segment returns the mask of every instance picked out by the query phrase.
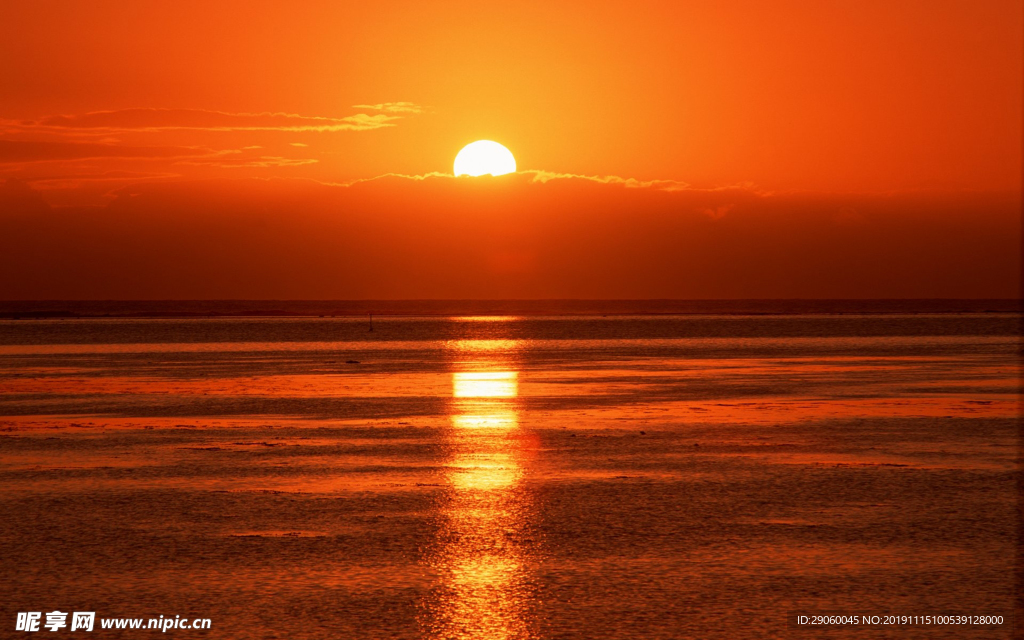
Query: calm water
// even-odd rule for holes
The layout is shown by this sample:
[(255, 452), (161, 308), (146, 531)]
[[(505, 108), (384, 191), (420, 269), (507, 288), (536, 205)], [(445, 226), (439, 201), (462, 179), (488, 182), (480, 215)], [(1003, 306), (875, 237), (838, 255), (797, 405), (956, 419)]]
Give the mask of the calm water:
[[(786, 615), (795, 610), (917, 615), (953, 613), (1010, 615), (1013, 611), (1020, 316), (1012, 314), (918, 315), (403, 318), (337, 319), (0, 320), (0, 579), (5, 586), (0, 628), (13, 629), (16, 611), (96, 611), (98, 617), (200, 616), (213, 620), (211, 632), (167, 631), (168, 637), (265, 638), (813, 638), (823, 634), (789, 629)], [(1011, 637), (1011, 630), (895, 629), (891, 638)], [(878, 631), (832, 631), (826, 637), (880, 637)]]

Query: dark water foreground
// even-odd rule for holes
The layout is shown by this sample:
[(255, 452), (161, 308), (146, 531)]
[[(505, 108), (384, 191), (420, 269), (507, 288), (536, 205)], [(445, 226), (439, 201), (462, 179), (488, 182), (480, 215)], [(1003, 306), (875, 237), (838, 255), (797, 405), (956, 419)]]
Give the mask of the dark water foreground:
[[(97, 611), (97, 618), (209, 617), (211, 631), (95, 630), (96, 637), (327, 638), (1011, 638), (1014, 585), (1020, 315), (1009, 314), (829, 315), (375, 319), (371, 333), (367, 319), (287, 318), (0, 320), (0, 637), (33, 637), (13, 631), (18, 611)], [(793, 612), (895, 615), (1003, 615), (1000, 627), (928, 626), (802, 630), (789, 626)]]

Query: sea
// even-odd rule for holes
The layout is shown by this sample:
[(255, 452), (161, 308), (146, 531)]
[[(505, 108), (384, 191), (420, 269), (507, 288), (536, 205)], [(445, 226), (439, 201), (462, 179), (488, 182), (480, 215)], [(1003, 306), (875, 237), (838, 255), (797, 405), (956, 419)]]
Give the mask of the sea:
[[(1022, 318), (1018, 301), (465, 302), (455, 303), (2, 303), (0, 314), (0, 637), (25, 637), (18, 614), (93, 612), (99, 638), (354, 639), (1008, 638), (1019, 637), (1019, 496)], [(106, 623), (137, 619), (143, 628), (100, 628)], [(183, 628), (192, 620), (209, 620), (209, 629)]]

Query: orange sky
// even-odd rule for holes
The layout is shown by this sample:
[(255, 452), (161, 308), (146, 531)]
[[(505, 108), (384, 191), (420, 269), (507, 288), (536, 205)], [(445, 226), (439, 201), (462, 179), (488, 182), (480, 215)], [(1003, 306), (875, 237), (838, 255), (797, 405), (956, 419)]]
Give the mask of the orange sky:
[[(88, 236), (75, 277), (42, 269), (0, 286), (0, 298), (96, 297), (740, 297), (1017, 296), (1020, 230), (1024, 9), (1018, 0), (778, 2), (552, 3), (8, 2), (0, 26), (0, 178), (0, 246), (29, 237), (35, 245), (8, 246), (4, 267), (17, 268), (64, 243)], [(447, 171), (461, 146), (480, 138), (498, 140), (514, 152), (522, 175), (472, 185), (442, 177), (351, 183), (388, 174), (415, 176)], [(359, 279), (327, 246), (388, 260), (394, 273)], [(212, 246), (229, 219), (235, 234), (277, 261)], [(505, 195), (458, 227), (459, 202), (474, 201), (480, 188)], [(503, 224), (522, 234), (517, 246), (486, 249)], [(173, 246), (152, 235), (175, 218), (183, 234)], [(199, 278), (178, 257), (196, 255), (213, 272)], [(146, 237), (153, 250), (133, 262), (123, 256)], [(617, 237), (615, 266), (604, 276), (602, 255)], [(144, 266), (150, 279), (113, 278), (109, 274)], [(278, 204), (270, 207), (251, 196), (269, 190)], [(322, 258), (310, 262), (305, 246), (327, 252)], [(137, 218), (115, 222), (129, 207)], [(333, 228), (347, 237), (323, 238)]]

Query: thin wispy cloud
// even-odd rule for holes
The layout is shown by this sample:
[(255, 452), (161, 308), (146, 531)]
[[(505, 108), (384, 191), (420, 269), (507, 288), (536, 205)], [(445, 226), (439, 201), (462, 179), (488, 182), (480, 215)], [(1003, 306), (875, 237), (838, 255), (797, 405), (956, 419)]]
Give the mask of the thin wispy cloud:
[(181, 174), (170, 172), (152, 172), (119, 170), (93, 173), (85, 172), (62, 175), (48, 175), (36, 176), (31, 180), (31, 184), (34, 189), (50, 190), (55, 189), (66, 189), (79, 187), (84, 183), (111, 183), (122, 184), (127, 181), (136, 182), (149, 182), (179, 178)]
[(425, 108), (412, 102), (385, 102), (385, 103), (353, 105), (353, 108), (377, 111), (394, 114), (419, 114), (425, 112)]
[(99, 111), (76, 115), (51, 115), (32, 120), (3, 120), (0, 124), (8, 133), (37, 131), (42, 132), (83, 131), (106, 134), (128, 132), (191, 130), (200, 131), (268, 131), (301, 132), (366, 131), (394, 126), (401, 116), (390, 113), (359, 113), (342, 117), (308, 116), (284, 113), (232, 113), (217, 111), (186, 109), (141, 108), (107, 111)]
[[(579, 181), (610, 185), (618, 185), (626, 188), (659, 190), (664, 191), (677, 191), (692, 190), (691, 185), (685, 182), (673, 180), (641, 180), (616, 176), (591, 176), (578, 174), (562, 173), (539, 170), (521, 170), (507, 178), (502, 177), (498, 179), (517, 180), (521, 181), (525, 179), (530, 183), (543, 184), (554, 181)], [(390, 173), (372, 177), (353, 180), (343, 184), (350, 185), (392, 178), (419, 181), (438, 178), (443, 179), (460, 179), (471, 180), (475, 178), (457, 178), (450, 173), (432, 172), (427, 174), (417, 175), (411, 175)]]
[(621, 185), (628, 188), (654, 189), (668, 191), (690, 190), (691, 185), (685, 182), (674, 180), (640, 180), (633, 178), (625, 178), (618, 176), (591, 176), (567, 173), (561, 173), (539, 170), (528, 170), (520, 173), (532, 175), (532, 182), (545, 183), (555, 180), (582, 180), (607, 184)]
[(102, 158), (132, 158), (136, 159), (155, 158), (162, 158), (166, 159), (207, 155), (213, 153), (208, 149), (180, 146), (146, 146), (99, 143), (5, 140), (0, 140), (0, 164), (45, 162)]
[(199, 165), (211, 165), (223, 168), (255, 168), (278, 167), (299, 166), (318, 163), (318, 159), (304, 158), (289, 158), (277, 156), (262, 156), (249, 159), (225, 160), (215, 159), (185, 160), (176, 164)]
[[(203, 172), (202, 168), (236, 170), (248, 168), (264, 172), (268, 169), (317, 165), (324, 148), (337, 150), (342, 139), (320, 137), (335, 132), (366, 132), (396, 127), (401, 120), (421, 112), (417, 105), (407, 102), (370, 105), (346, 115), (326, 116), (278, 112), (232, 112), (203, 109), (138, 108), (105, 110), (74, 114), (57, 114), (18, 119), (0, 118), (0, 176), (35, 181), (44, 174), (82, 175), (81, 184), (88, 184), (98, 172), (131, 170), (134, 163), (145, 162), (148, 168), (161, 163), (168, 174), (182, 172), (194, 176)], [(61, 188), (73, 183), (71, 178), (59, 181)]]

